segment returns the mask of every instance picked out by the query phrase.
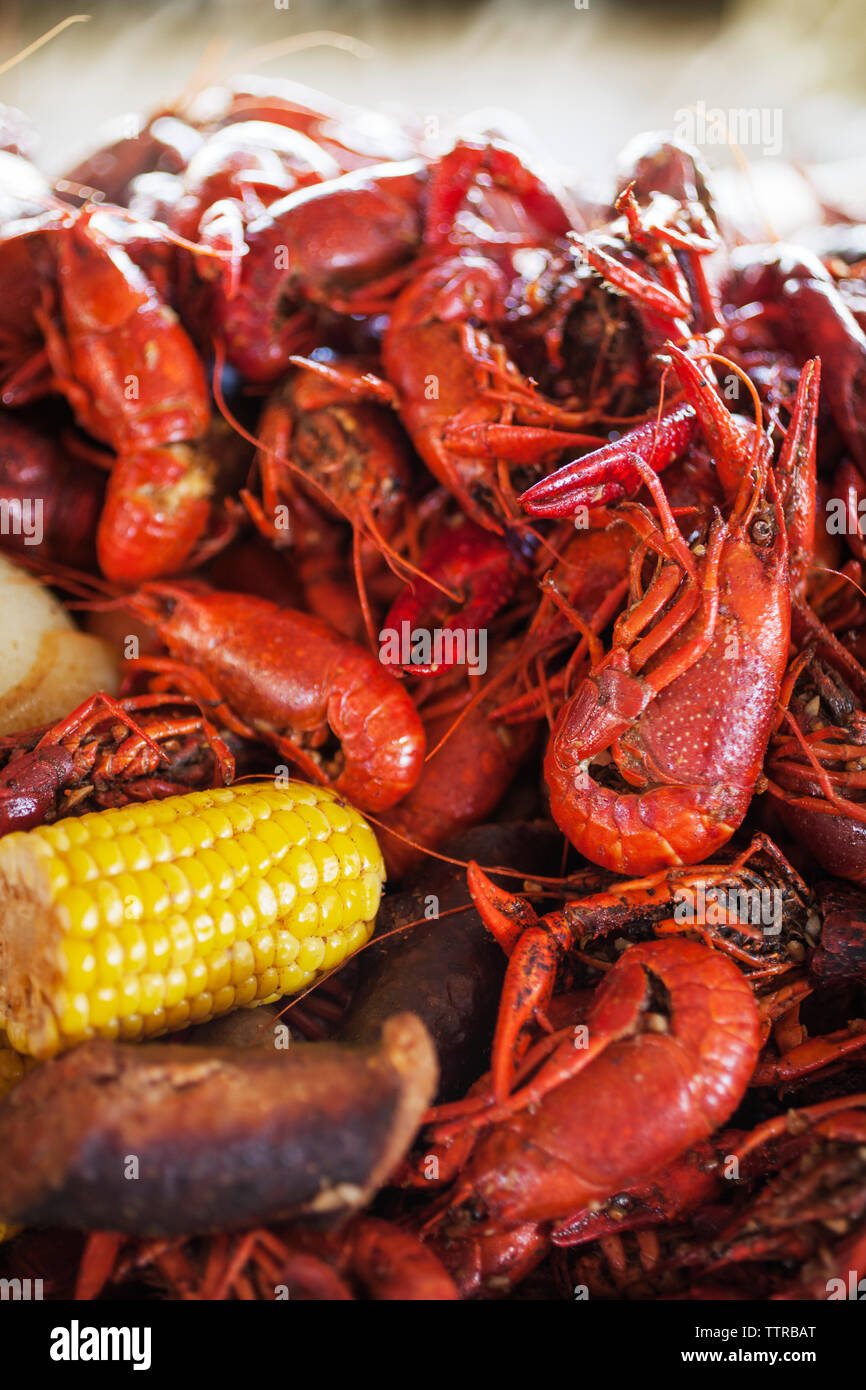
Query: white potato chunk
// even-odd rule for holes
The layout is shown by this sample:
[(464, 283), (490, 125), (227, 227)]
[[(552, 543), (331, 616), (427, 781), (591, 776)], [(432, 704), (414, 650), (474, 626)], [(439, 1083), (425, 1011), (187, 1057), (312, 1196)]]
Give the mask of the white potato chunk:
[(100, 689), (116, 695), (119, 684), (117, 660), (106, 642), (76, 628), (64, 608), (43, 585), (8, 559), (0, 555), (0, 735), (58, 721), (89, 696)]

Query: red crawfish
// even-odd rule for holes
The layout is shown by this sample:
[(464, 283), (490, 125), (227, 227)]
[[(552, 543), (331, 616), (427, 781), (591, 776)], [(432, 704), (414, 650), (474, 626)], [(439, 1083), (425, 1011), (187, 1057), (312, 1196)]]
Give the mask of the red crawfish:
[[(4, 549), (27, 552), (32, 546), (44, 558), (77, 568), (89, 568), (95, 559), (94, 536), (104, 497), (104, 477), (99, 470), (72, 455), (58, 440), (39, 431), (19, 416), (0, 411), (0, 507), (8, 509), (9, 525), (4, 525), (1, 543)], [(38, 521), (40, 535), (28, 535), (30, 523)], [(29, 510), (35, 506), (41, 507), (41, 517)]]
[[(296, 189), (257, 214), (234, 199), (218, 201), (200, 223), (201, 240), (231, 255), (228, 269), (221, 271), (197, 262), (198, 271), (213, 281), (212, 321), (215, 332), (225, 339), (228, 358), (250, 381), (274, 382), (285, 372), (291, 356), (312, 346), (316, 313), (367, 315), (389, 310), (395, 291), (406, 282), (408, 264), (422, 249), (442, 254), (459, 208), (471, 189), (481, 193), (493, 186), (529, 218), (535, 213), (540, 225), (564, 234), (571, 223), (559, 201), (524, 164), (518, 154), (489, 142), (473, 147), (461, 143), (433, 164), (420, 158), (370, 165)], [(471, 244), (499, 236), (474, 209)]]
[[(837, 1075), (843, 1066), (862, 1064), (866, 1039), (866, 1022), (861, 1018), (846, 1018), (850, 1008), (850, 995), (841, 1010), (830, 1010), (820, 1026), (830, 1031), (812, 1032), (801, 1020), (801, 1009), (813, 993), (815, 983), (801, 975), (794, 975), (758, 1000), (763, 1049), (750, 1081), (751, 1088), (772, 1088), (773, 1093), (781, 1097), (791, 1091), (799, 1091), (812, 1082), (823, 1084), (826, 1095), (826, 1082)], [(827, 998), (821, 1000), (819, 995), (817, 1005), (827, 1007)], [(851, 925), (856, 934), (857, 923), (852, 921)]]
[(459, 1297), (455, 1284), (433, 1252), (411, 1232), (382, 1219), (361, 1214), (337, 1232), (311, 1231), (297, 1226), (257, 1227), (235, 1234), (218, 1234), (201, 1241), (182, 1237), (171, 1240), (130, 1239), (113, 1233), (95, 1232), (89, 1236), (78, 1267), (75, 1294), (77, 1300), (98, 1298), (106, 1289), (112, 1294), (126, 1284), (154, 1280), (169, 1298), (221, 1301), (236, 1298), (273, 1300), (276, 1290), (284, 1288), (289, 1298), (302, 1301), (348, 1301), (364, 1296), (381, 1301), (452, 1301)]
[(473, 863), (468, 874), (470, 888), (486, 924), (509, 957), (492, 1054), (491, 1080), (497, 1101), (506, 1099), (537, 1022), (547, 1016), (558, 974), (572, 951), (592, 952), (599, 944), (653, 934), (661, 938), (679, 936), (695, 938), (734, 959), (754, 982), (782, 974), (803, 960), (811, 900), (804, 882), (769, 838), (759, 834), (736, 856), (690, 868), (667, 869), (633, 880), (616, 880), (600, 891), (568, 901), (559, 913), (547, 915), (540, 923), (523, 901), (496, 888)]
[(623, 149), (617, 159), (617, 187), (621, 193), (630, 187), (638, 203), (649, 202), (655, 194), (665, 194), (684, 207), (693, 228), (711, 242), (718, 232), (709, 184), (710, 173), (699, 151), (687, 143), (656, 132), (646, 132), (633, 137)]
[(62, 817), (232, 783), (235, 762), (229, 748), (195, 702), (181, 695), (145, 695), (118, 700), (99, 692), (57, 723), (0, 738), (0, 834), (27, 829)]
[[(512, 483), (519, 486), (533, 479), (542, 465), (552, 463), (566, 447), (598, 442), (596, 437), (552, 428), (548, 421), (513, 423), (513, 406), (540, 415), (545, 405), (506, 354), (498, 333), (509, 294), (509, 278), (493, 259), (469, 254), (440, 260), (414, 278), (395, 301), (383, 343), (384, 372), (397, 391), (400, 416), (418, 453), (434, 476), (453, 494), (468, 517), (486, 529), (502, 530), (501, 522), (519, 518)], [(494, 386), (504, 394), (501, 401)]]
[(433, 163), (425, 204), (424, 244), (427, 250), (443, 255), (460, 247), (495, 252), (524, 246), (535, 247), (560, 243), (576, 225), (577, 212), (565, 191), (551, 180), (550, 173), (536, 170), (523, 152), (501, 139), (460, 139), (452, 148)]
[(866, 896), (849, 884), (836, 881), (818, 883), (816, 890), (821, 912), (820, 938), (810, 964), (810, 974), (820, 981), (857, 980), (866, 983)]
[[(126, 583), (178, 569), (203, 534), (209, 520), (213, 465), (201, 443), (210, 419), (210, 406), (203, 366), (185, 330), (145, 276), (110, 235), (114, 218), (92, 206), (79, 212), (48, 199), (42, 210), (14, 221), (0, 255), (0, 276), (13, 273), (25, 287), (20, 311), (44, 336), (44, 350), (35, 361), (47, 358), (51, 371), (27, 382), (24, 399), (53, 385), (66, 395), (80, 425), (117, 454), (96, 539), (100, 561), (108, 576)], [(13, 401), (21, 400), (21, 369), (14, 376)]]
[(131, 260), (94, 223), (98, 213), (86, 210), (71, 217), (69, 226), (56, 237), (59, 319), (43, 315), (41, 319), (54, 372), (81, 425), (116, 452), (97, 540), (100, 563), (108, 578), (130, 584), (179, 569), (205, 531), (209, 518), (214, 465), (202, 443), (211, 415), (204, 368), (183, 326)]
[[(542, 598), (531, 621), (523, 643), (520, 677), (494, 714), (495, 719), (513, 725), (546, 713), (552, 723), (552, 711), (572, 689), (586, 662), (594, 640), (618, 614), (627, 595), (632, 533), (627, 524), (601, 507), (592, 513), (587, 528), (576, 529), (559, 547), (555, 563), (540, 581)], [(553, 669), (564, 651), (571, 651), (566, 665)], [(575, 626), (583, 634), (575, 647)]]
[[(684, 541), (655, 472), (636, 454), (627, 460), (651, 491), (659, 522), (637, 504), (621, 505), (621, 514), (634, 526), (640, 540), (633, 559), (631, 604), (616, 622), (611, 649), (598, 657), (577, 691), (561, 710), (544, 764), (554, 818), (578, 849), (595, 862), (620, 872), (649, 873), (666, 865), (699, 862), (728, 840), (748, 811), (772, 728), (788, 652), (791, 606), (788, 529), (798, 550), (808, 545), (809, 517), (814, 515), (814, 488), (809, 496), (810, 469), (790, 468), (786, 454), (777, 469), (786, 493), (782, 499), (770, 475), (769, 444), (762, 432), (735, 422), (695, 363), (669, 344), (675, 368), (700, 424), (731, 505), (726, 519), (717, 514), (704, 537), (691, 548)], [(546, 502), (543, 484), (527, 497), (532, 510), (568, 510), (567, 489)], [(644, 588), (642, 558), (657, 556), (654, 572)], [(604, 765), (598, 777), (590, 771), (596, 758)], [(581, 462), (568, 466), (580, 482)], [(799, 436), (790, 431), (791, 450)]]
[(858, 1093), (795, 1109), (759, 1125), (732, 1150), (741, 1161), (760, 1150), (778, 1154), (771, 1160), (777, 1171), (703, 1249), (690, 1254), (689, 1262), (716, 1278), (735, 1275), (739, 1268), (748, 1270), (748, 1295), (754, 1298), (756, 1283), (776, 1300), (843, 1299), (862, 1297), (862, 1280), (866, 1266), (866, 1147), (866, 1095)]
[(827, 872), (866, 884), (866, 714), (859, 693), (851, 689), (842, 674), (810, 644), (795, 657), (785, 677), (781, 694), (782, 715), (768, 751), (766, 770), (770, 779), (769, 791), (785, 826)]
[(175, 231), (188, 238), (194, 238), (203, 214), (222, 199), (235, 198), (242, 204), (249, 220), (264, 212), (268, 206), (297, 189), (339, 176), (340, 170), (335, 161), (303, 134), (269, 122), (247, 121), (221, 128), (208, 135), (180, 175), (182, 190), (172, 211), (171, 224)]
[[(463, 516), (444, 521), (421, 553), (418, 566), (424, 577), (413, 579), (391, 606), (382, 624), (382, 635), (391, 639), (391, 646), (383, 642), (381, 658), (387, 667), (402, 667), (409, 675), (436, 676), (467, 662), (467, 640), (479, 634), (511, 598), (527, 566), (515, 547)], [(415, 662), (411, 649), (413, 635), (419, 629), (424, 636), (434, 632), (440, 640), (440, 650), (431, 652), (431, 660)], [(461, 602), (457, 613), (449, 618), (452, 602), (447, 595), (457, 592)]]
[[(657, 386), (658, 371), (646, 372), (647, 343), (660, 346), (669, 335), (686, 336), (694, 313), (692, 293), (668, 242), (698, 261), (711, 244), (676, 225), (678, 209), (665, 209), (671, 225), (640, 212), (629, 193), (621, 201), (622, 216), (604, 236), (580, 237), (571, 233), (565, 246), (537, 252), (541, 262), (531, 281), (516, 272), (517, 258), (484, 246), (484, 253), (448, 257), (421, 269), (395, 301), (383, 343), (384, 367), (398, 394), (401, 417), (426, 466), (453, 493), (468, 516), (491, 529), (518, 516), (514, 493), (569, 448), (596, 447), (604, 437), (580, 432), (623, 412), (647, 407)], [(523, 371), (542, 383), (543, 393), (534, 386)], [(525, 307), (522, 313), (511, 312), (516, 300)]]
[[(549, 1035), (524, 1056), (515, 1089), (499, 1100), (492, 1084), (483, 1082), (467, 1101), (437, 1108), (434, 1134), (465, 1162), (444, 1208), (427, 1226), (435, 1246), (466, 1292), (508, 1281), (512, 1266), (524, 1274), (545, 1250), (551, 1224), (576, 1214), (669, 1163), (725, 1122), (743, 1095), (758, 1054), (758, 1014), (751, 988), (732, 962), (694, 941), (654, 941), (628, 947), (595, 992), (586, 1021), (588, 1044), (581, 1048), (571, 1027)], [(524, 932), (554, 942), (559, 914), (538, 920), (526, 902), (499, 892), (476, 870), (472, 897), (487, 922), (514, 951)]]
[(138, 667), (168, 676), (172, 688), (181, 689), (214, 710), (222, 725), (241, 736), (266, 742), (316, 780), (329, 783), (361, 809), (375, 812), (393, 805), (410, 790), (420, 775), (425, 751), (424, 731), (412, 700), (403, 687), (368, 650), (347, 639), (319, 619), (251, 595), (201, 590), (177, 584), (150, 584), (131, 595), (128, 607), (153, 625), (171, 658), (141, 658)]
[[(270, 122), (238, 122), (210, 133), (180, 176), (146, 175), (136, 179), (131, 187), (130, 208), (136, 213), (165, 221), (174, 233), (190, 242), (226, 240), (231, 262), (226, 293), (235, 292), (240, 274), (240, 258), (245, 252), (245, 227), (265, 215), (269, 206), (294, 191), (337, 176), (341, 169), (304, 134)], [(180, 248), (174, 255), (176, 270), (176, 296), (186, 322), (204, 348), (208, 342), (214, 281), (220, 273), (201, 263), (201, 257)]]
[[(866, 1244), (862, 1235), (865, 1096), (860, 1093), (786, 1111), (750, 1131), (727, 1129), (692, 1149), (646, 1182), (616, 1195), (603, 1208), (559, 1225), (552, 1235), (555, 1245), (586, 1247), (570, 1267), (570, 1284), (587, 1283), (591, 1296), (656, 1297), (662, 1294), (699, 1297), (701, 1288), (715, 1287), (715, 1297), (848, 1298), (866, 1262)], [(622, 1240), (629, 1231), (640, 1232), (635, 1242)]]
[(668, 337), (681, 342), (698, 332), (713, 342), (722, 333), (715, 295), (708, 285), (703, 266), (704, 258), (718, 247), (718, 238), (697, 204), (655, 193), (639, 205), (632, 183), (627, 185), (615, 201), (616, 219), (585, 234), (571, 233), (565, 252), (553, 256), (523, 294), (522, 314), (514, 316), (521, 363), (563, 406), (615, 424), (651, 408), (661, 378), (662, 362), (657, 356)]
[[(622, 609), (628, 597), (634, 533), (626, 521), (606, 505), (595, 505), (592, 486), (586, 487), (591, 503), (565, 542), (556, 541), (557, 560), (541, 581), (543, 597), (526, 635), (525, 692), (510, 698), (495, 713), (509, 724), (544, 711), (552, 725), (555, 711), (573, 692), (591, 657), (597, 660), (596, 640)], [(690, 544), (698, 540), (724, 498), (709, 454), (694, 447), (668, 469), (665, 481), (666, 493)], [(642, 426), (631, 432), (631, 438), (647, 439), (647, 428)], [(596, 452), (594, 459), (607, 454), (611, 445)], [(561, 665), (562, 652), (571, 652), (565, 666)], [(610, 488), (615, 492), (621, 484), (611, 481)], [(597, 489), (604, 495), (607, 483)], [(580, 635), (575, 647), (575, 628)]]
[(342, 314), (375, 312), (403, 278), (403, 266), (417, 252), (421, 234), (421, 196), (428, 176), (423, 161), (417, 160), (365, 169), (299, 189), (276, 201), (246, 226), (239, 203), (229, 200), (216, 205), (199, 230), (202, 243), (229, 256), (228, 265), (214, 269), (197, 264), (198, 270), (213, 281), (212, 321), (216, 334), (225, 341), (228, 360), (251, 382), (276, 382), (288, 368), (292, 355), (315, 345), (313, 311), (317, 305)]
[(46, 360), (42, 337), (34, 314), (43, 302), (44, 283), (53, 270), (45, 233), (62, 226), (62, 216), (44, 177), (29, 160), (12, 153), (0, 151), (0, 385), (3, 405), (19, 405), (43, 396), (51, 389), (51, 377)]
[(792, 355), (799, 366), (815, 355), (824, 363), (824, 393), (837, 428), (858, 466), (866, 466), (866, 436), (860, 404), (866, 378), (866, 335), (842, 297), (832, 277), (817, 257), (803, 248), (776, 244), (739, 248), (732, 253), (730, 277), (724, 291), (725, 301), (733, 306), (728, 327), (728, 339), (736, 345), (751, 332), (752, 323)]
[[(406, 440), (389, 407), (393, 397), (389, 386), (359, 363), (348, 359), (320, 362), (294, 357), (295, 368), (269, 400), (259, 422), (257, 463), (261, 479), (261, 499), (246, 488), (240, 495), (260, 531), (276, 545), (295, 545), (300, 567), (316, 559), (309, 531), (318, 530), (326, 540), (330, 528), (306, 520), (310, 505), (298, 507), (299, 494), (325, 517), (350, 523), (354, 532), (353, 561), (358, 594), (365, 617), (369, 616), (362, 565), (362, 543), (371, 544), (398, 567), (401, 560), (387, 543), (402, 515), (411, 478)], [(281, 525), (281, 519), (298, 524)]]
[(66, 196), (88, 198), (97, 192), (108, 203), (127, 205), (132, 183), (140, 176), (153, 172), (176, 175), (182, 172), (203, 141), (203, 136), (195, 127), (173, 112), (162, 109), (144, 123), (138, 123), (129, 131), (129, 117), (124, 118), (124, 130), (113, 140), (110, 131), (107, 142), (69, 170), (58, 184), (58, 190)]

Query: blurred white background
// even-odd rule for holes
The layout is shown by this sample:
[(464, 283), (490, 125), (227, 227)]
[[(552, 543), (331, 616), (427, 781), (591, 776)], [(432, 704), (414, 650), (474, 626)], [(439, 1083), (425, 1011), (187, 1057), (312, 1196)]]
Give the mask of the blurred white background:
[[(170, 103), (208, 51), (212, 57), (220, 39), (229, 65), (289, 76), (347, 99), (374, 104), (398, 103), (447, 118), (478, 107), (507, 107), (527, 122), (547, 149), (585, 178), (605, 171), (629, 135), (650, 127), (671, 128), (680, 109), (695, 105), (781, 112), (782, 155), (795, 161), (835, 160), (866, 151), (866, 41), (862, 0), (717, 0), (669, 5), (600, 0), (542, 0), (493, 0), (466, 4), (317, 0), (99, 0), (88, 7), (90, 23), (75, 26), (0, 78), (0, 101), (22, 106), (40, 125), (44, 166), (56, 173), (95, 143), (100, 125), (109, 117)], [(77, 7), (37, 0), (0, 0), (0, 63)], [(242, 62), (245, 52), (321, 28), (337, 30), (370, 45), (357, 53), (320, 47), (271, 61)], [(749, 160), (764, 155), (749, 148)]]

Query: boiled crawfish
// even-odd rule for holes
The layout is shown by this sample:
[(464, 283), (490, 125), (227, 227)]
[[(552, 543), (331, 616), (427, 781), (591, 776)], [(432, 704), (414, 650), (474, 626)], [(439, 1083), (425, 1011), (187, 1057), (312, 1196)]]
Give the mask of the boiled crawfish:
[(100, 691), (58, 723), (0, 738), (0, 833), (22, 830), (67, 816), (229, 783), (234, 779), (235, 760), (227, 744), (194, 701), (181, 695), (142, 695), (118, 701)]

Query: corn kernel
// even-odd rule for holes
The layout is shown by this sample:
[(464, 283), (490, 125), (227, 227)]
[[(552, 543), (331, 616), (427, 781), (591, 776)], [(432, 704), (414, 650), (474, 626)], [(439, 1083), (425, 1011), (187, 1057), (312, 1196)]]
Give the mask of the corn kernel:
[(123, 926), (125, 921), (124, 900), (115, 880), (102, 879), (93, 885), (101, 925), (115, 931), (119, 930)]
[(316, 972), (321, 966), (324, 958), (325, 948), (323, 939), (319, 936), (310, 936), (301, 942), (296, 964), (306, 972)]
[(123, 950), (125, 967), (127, 971), (137, 975), (141, 971), (146, 968), (148, 959), (148, 945), (143, 930), (135, 923), (126, 923), (118, 929), (116, 936)]
[(133, 873), (148, 869), (152, 866), (152, 859), (143, 840), (137, 835), (121, 835), (116, 839), (115, 844), (122, 858), (126, 871)]
[(199, 812), (199, 818), (210, 831), (212, 838), (212, 845), (215, 840), (232, 838), (233, 830), (232, 823), (225, 811), (216, 807), (211, 807)]
[(316, 899), (303, 898), (285, 920), (290, 931), (299, 939), (303, 939), (315, 933), (319, 927), (319, 908)]
[(75, 847), (70, 850), (66, 860), (71, 882), (82, 884), (97, 878), (99, 871), (96, 863), (92, 855), (82, 848)]
[(97, 957), (88, 940), (69, 939), (65, 945), (64, 953), (66, 965), (65, 980), (66, 988), (72, 991), (86, 991), (95, 983), (97, 972)]
[(245, 832), (237, 835), (234, 842), (237, 847), (246, 857), (252, 875), (260, 878), (264, 876), (271, 865), (271, 856), (266, 846), (258, 834)]
[[(346, 805), (330, 800), (322, 803), (321, 809), (333, 831), (344, 833), (349, 833), (353, 825), (353, 814)], [(360, 821), (365, 826), (366, 822)]]
[[(110, 876), (124, 871), (125, 864), (117, 844), (109, 839), (96, 839), (89, 845), (89, 856), (94, 867), (94, 872), (98, 872), (102, 876)], [(83, 850), (77, 853), (84, 854)]]
[(166, 1009), (166, 1026), (168, 1031), (173, 1031), (184, 1028), (190, 1021), (190, 1004), (188, 1000), (184, 999)]
[(176, 910), (183, 912), (189, 907), (192, 897), (190, 886), (186, 876), (178, 864), (172, 863), (160, 863), (155, 865), (153, 872), (155, 877), (161, 881), (169, 895), (172, 907)]
[(117, 1018), (117, 990), (110, 986), (100, 986), (91, 996), (90, 1018), (91, 1026), (100, 1031), (109, 1029)]
[(297, 846), (292, 846), (284, 858), (282, 866), (293, 878), (297, 884), (300, 891), (313, 894), (318, 886), (319, 876), (316, 864), (312, 856), (307, 849)]
[(227, 950), (219, 950), (212, 954), (207, 961), (209, 987), (215, 995), (222, 989), (230, 984), (231, 978), (231, 957)]
[(195, 940), (195, 949), (198, 954), (203, 957), (207, 956), (215, 946), (217, 935), (214, 919), (209, 912), (199, 912), (188, 918), (190, 928)]
[(153, 1015), (163, 1007), (165, 996), (165, 976), (160, 972), (147, 972), (139, 976), (141, 1008), (142, 1014), (146, 1017)]
[(349, 879), (340, 883), (337, 890), (343, 899), (344, 922), (348, 923), (357, 919), (359, 914), (364, 910), (367, 895), (365, 891), (363, 883), (356, 880)]
[(274, 963), (280, 969), (293, 963), (296, 959), (300, 942), (287, 929), (278, 929), (275, 934), (276, 942)]
[(212, 893), (218, 897), (226, 897), (235, 885), (235, 876), (230, 866), (222, 855), (212, 848), (207, 848), (199, 851), (194, 862), (200, 865), (207, 875), (211, 885)]
[(226, 985), (214, 991), (213, 997), (214, 1009), (214, 1016), (219, 1015), (229, 1011), (235, 1007), (235, 996), (236, 992), (233, 985)]
[(267, 997), (274, 995), (278, 989), (279, 979), (279, 971), (274, 968), (266, 968), (257, 978), (256, 998), (263, 1001)]
[(153, 864), (171, 862), (173, 853), (171, 841), (164, 829), (154, 826), (141, 826), (138, 831), (138, 836)]
[(321, 841), (333, 836), (333, 828), (328, 819), (319, 806), (300, 803), (296, 809), (297, 815), (308, 825), (311, 839), (315, 841)]
[(166, 966), (170, 958), (172, 945), (170, 932), (166, 923), (156, 922), (144, 923), (141, 929), (146, 948), (148, 966), (153, 970), (159, 971)]
[(140, 982), (136, 976), (127, 976), (120, 983), (117, 989), (118, 1003), (117, 1007), (118, 1017), (120, 1022), (132, 1015), (138, 1015), (140, 1011), (141, 991)]
[(209, 974), (206, 962), (200, 959), (193, 959), (184, 966), (186, 981), (186, 989), (187, 997), (191, 999), (199, 995), (207, 990), (209, 979)]
[(97, 975), (100, 985), (115, 985), (119, 979), (124, 965), (124, 953), (121, 943), (112, 932), (99, 932), (93, 942), (93, 946), (97, 963)]
[(143, 1014), (143, 1037), (153, 1037), (157, 1036), (166, 1030), (166, 1012), (164, 1008), (160, 1007), (151, 1012)]
[(297, 886), (294, 881), (286, 871), (279, 867), (274, 867), (268, 873), (267, 880), (274, 892), (277, 899), (280, 915), (285, 915), (294, 905), (297, 898)]
[(251, 976), (237, 986), (235, 992), (235, 1007), (241, 1007), (249, 1003), (256, 997), (257, 987), (257, 980), (255, 976)]
[(58, 991), (56, 1003), (56, 1013), (59, 1030), (66, 1036), (71, 1038), (84, 1037), (90, 1025), (90, 989), (87, 993), (80, 991)]
[(319, 914), (319, 930), (322, 935), (329, 935), (340, 930), (344, 922), (344, 907), (342, 895), (333, 889), (322, 894), (318, 902)]
[(324, 951), (321, 963), (322, 970), (330, 970), (342, 960), (345, 950), (345, 943), (341, 932), (334, 931), (324, 939)]
[(181, 966), (192, 960), (196, 946), (195, 937), (186, 918), (182, 916), (176, 916), (169, 921), (168, 930), (171, 943), (171, 960), (173, 966)]
[(309, 846), (309, 852), (316, 866), (320, 883), (325, 886), (330, 886), (336, 883), (341, 875), (341, 861), (330, 842), (314, 841)]
[(331, 847), (340, 860), (341, 871), (343, 878), (356, 878), (360, 876), (362, 869), (362, 857), (350, 836), (335, 832), (329, 842)]
[(74, 936), (91, 936), (98, 930), (100, 923), (98, 907), (93, 895), (80, 886), (73, 885), (60, 891), (55, 898), (58, 916), (63, 930), (68, 934)]
[(204, 990), (190, 999), (190, 1023), (204, 1022), (214, 1016), (215, 1012), (212, 992)]
[(167, 1013), (186, 996), (186, 974), (183, 966), (172, 966), (165, 974), (165, 1007)]
[(298, 992), (303, 986), (306, 977), (304, 972), (296, 963), (279, 969), (279, 988), (282, 994), (290, 994)]
[(252, 949), (247, 941), (237, 941), (231, 949), (231, 960), (232, 964), (231, 975), (232, 982), (237, 986), (243, 983), (254, 972), (255, 964), (254, 955)]

